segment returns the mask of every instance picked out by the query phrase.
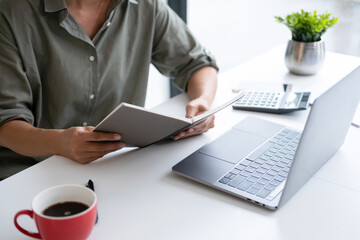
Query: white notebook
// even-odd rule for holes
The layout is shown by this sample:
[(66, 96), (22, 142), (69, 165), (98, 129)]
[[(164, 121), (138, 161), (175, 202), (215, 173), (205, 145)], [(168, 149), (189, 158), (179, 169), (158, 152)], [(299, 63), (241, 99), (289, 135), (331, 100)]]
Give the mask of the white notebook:
[(125, 143), (129, 147), (144, 147), (153, 143), (169, 138), (182, 131), (201, 122), (222, 109), (230, 105), (245, 95), (241, 92), (239, 95), (227, 102), (209, 111), (191, 118), (172, 116), (159, 113), (134, 105), (126, 103), (122, 103), (117, 107), (95, 127), (94, 131), (119, 133), (121, 136), (121, 141)]

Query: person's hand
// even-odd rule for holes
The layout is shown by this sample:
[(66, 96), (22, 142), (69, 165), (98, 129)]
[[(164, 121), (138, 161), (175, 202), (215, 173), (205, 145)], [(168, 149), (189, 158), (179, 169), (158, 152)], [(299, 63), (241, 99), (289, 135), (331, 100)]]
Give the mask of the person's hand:
[[(215, 126), (214, 122), (215, 118), (214, 114), (202, 122), (184, 131), (179, 133), (173, 137), (173, 140), (177, 140), (206, 132), (210, 129), (214, 127)], [(186, 117), (190, 118), (203, 113), (208, 110), (209, 110), (210, 107), (207, 102), (200, 98), (198, 98), (189, 102), (186, 107)]]
[(60, 150), (59, 154), (66, 157), (83, 164), (88, 163), (102, 157), (107, 154), (125, 147), (124, 143), (118, 141), (122, 138), (119, 134), (99, 132), (93, 132), (94, 127), (73, 127), (68, 129), (63, 130), (62, 137), (60, 141)]

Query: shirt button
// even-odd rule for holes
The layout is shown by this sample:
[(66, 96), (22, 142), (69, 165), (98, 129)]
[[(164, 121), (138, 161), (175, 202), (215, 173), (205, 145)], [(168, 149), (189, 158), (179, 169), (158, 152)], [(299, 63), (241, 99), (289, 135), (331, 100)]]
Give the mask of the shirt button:
[(111, 22), (108, 22), (106, 25), (106, 27), (109, 27), (111, 24)]
[(87, 122), (83, 122), (82, 124), (83, 126), (87, 126), (89, 124)]
[(90, 56), (89, 59), (92, 63), (95, 59), (95, 57), (94, 56)]
[(95, 95), (93, 94), (92, 95), (91, 93), (90, 98), (92, 101), (95, 97)]

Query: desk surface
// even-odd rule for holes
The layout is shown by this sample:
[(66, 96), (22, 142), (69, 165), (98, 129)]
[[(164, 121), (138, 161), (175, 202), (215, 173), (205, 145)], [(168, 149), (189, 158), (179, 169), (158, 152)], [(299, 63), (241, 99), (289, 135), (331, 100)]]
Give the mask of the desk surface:
[[(216, 115), (216, 127), (205, 134), (180, 141), (153, 145), (143, 149), (127, 149), (118, 151), (87, 165), (81, 165), (62, 157), (54, 156), (26, 170), (0, 182), (1, 205), (0, 210), (0, 239), (28, 239), (14, 228), (12, 221), (14, 214), (21, 209), (30, 209), (32, 198), (40, 191), (51, 186), (70, 183), (85, 184), (89, 178), (94, 181), (98, 199), (99, 222), (94, 228), (90, 239), (243, 239), (359, 239), (358, 225), (360, 194), (360, 150), (358, 146), (360, 139), (360, 129), (352, 127), (343, 146), (287, 204), (275, 212), (265, 209), (216, 190), (176, 175), (171, 172), (171, 167), (200, 147), (216, 138), (235, 124), (247, 116), (252, 115), (302, 129), (309, 111), (294, 112), (286, 115), (278, 115), (240, 111), (228, 107)], [(219, 88), (214, 104), (219, 104), (232, 97), (232, 88), (243, 81), (256, 81), (276, 83), (292, 83), (295, 90), (303, 91), (310, 90), (317, 96), (360, 64), (360, 58), (327, 52), (325, 65), (319, 73), (313, 76), (303, 77), (289, 74), (284, 66), (283, 57), (285, 47), (281, 46), (266, 53), (219, 76)], [(180, 95), (155, 108), (160, 111), (184, 114), (184, 109), (187, 99), (186, 95)], [(19, 222), (26, 228), (35, 231), (35, 226), (31, 219), (24, 217)]]

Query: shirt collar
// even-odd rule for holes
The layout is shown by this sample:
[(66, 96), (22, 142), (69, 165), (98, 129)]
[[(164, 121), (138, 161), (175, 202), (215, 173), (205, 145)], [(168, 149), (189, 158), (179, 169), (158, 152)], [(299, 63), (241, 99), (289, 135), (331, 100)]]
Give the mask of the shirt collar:
[[(45, 13), (46, 12), (56, 12), (65, 9), (67, 9), (67, 6), (65, 0), (44, 0)], [(112, 0), (111, 4), (110, 5), (110, 10), (112, 10), (118, 5), (124, 1), (125, 0)], [(129, 2), (136, 4), (138, 4), (137, 0), (129, 0)]]
[(109, 7), (108, 12), (109, 13), (115, 9), (118, 5), (125, 1), (126, 0), (112, 0)]
[(44, 0), (45, 13), (46, 12), (56, 12), (67, 8), (65, 1), (66, 0)]

